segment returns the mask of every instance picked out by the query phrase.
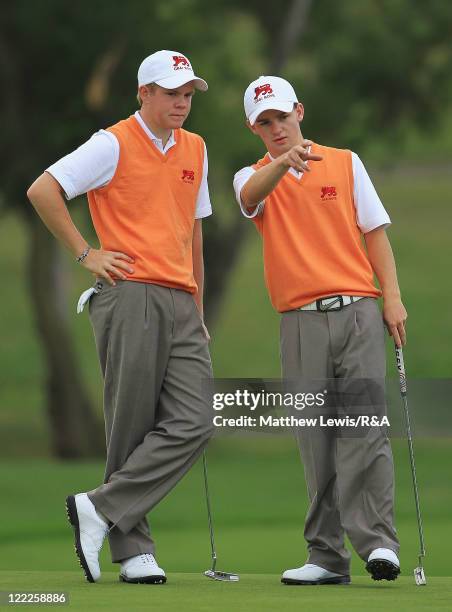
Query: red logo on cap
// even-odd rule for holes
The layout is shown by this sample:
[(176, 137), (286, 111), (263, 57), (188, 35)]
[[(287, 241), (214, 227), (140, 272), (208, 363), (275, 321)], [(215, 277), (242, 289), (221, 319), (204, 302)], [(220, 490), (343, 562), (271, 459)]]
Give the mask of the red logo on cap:
[(181, 179), (185, 182), (188, 182), (192, 183), (194, 181), (195, 175), (193, 170), (185, 170), (185, 169), (181, 172), (183, 172)]
[(172, 68), (177, 69), (186, 68), (190, 69), (191, 67), (189, 62), (188, 59), (183, 56), (173, 56), (174, 63)]
[(255, 89), (255, 96), (254, 100), (256, 103), (261, 95), (265, 96), (274, 93), (270, 84), (262, 84), (264, 85), (257, 86)]
[(323, 201), (335, 199), (337, 198), (337, 194), (336, 187), (334, 186), (324, 186), (322, 187), (321, 188), (321, 198)]

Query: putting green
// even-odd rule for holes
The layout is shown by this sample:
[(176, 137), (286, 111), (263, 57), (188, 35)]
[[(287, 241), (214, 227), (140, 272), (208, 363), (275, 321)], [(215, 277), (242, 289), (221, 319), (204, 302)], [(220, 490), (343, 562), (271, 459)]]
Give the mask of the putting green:
[(417, 610), (450, 610), (452, 598), (452, 577), (429, 577), (426, 587), (417, 587), (412, 577), (402, 577), (392, 583), (375, 583), (368, 577), (352, 577), (352, 584), (347, 586), (300, 587), (281, 585), (279, 575), (267, 574), (242, 574), (239, 583), (222, 583), (206, 579), (202, 574), (182, 573), (170, 573), (166, 585), (130, 585), (119, 582), (116, 572), (104, 572), (100, 583), (94, 584), (85, 583), (80, 571), (50, 572), (0, 572), (0, 587), (2, 591), (9, 590), (24, 592), (65, 592), (69, 594), (69, 610), (138, 610), (147, 607), (164, 612), (176, 610), (187, 612), (242, 612), (281, 611), (288, 612), (303, 609), (320, 611), (333, 609), (338, 610), (394, 610), (398, 612)]

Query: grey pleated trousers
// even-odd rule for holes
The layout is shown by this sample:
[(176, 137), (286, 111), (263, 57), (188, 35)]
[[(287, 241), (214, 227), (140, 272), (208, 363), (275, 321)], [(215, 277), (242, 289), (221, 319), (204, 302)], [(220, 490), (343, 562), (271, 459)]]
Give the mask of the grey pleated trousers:
[(202, 383), (212, 376), (208, 344), (193, 296), (184, 291), (141, 282), (119, 281), (114, 287), (104, 282), (101, 291), (90, 299), (89, 309), (104, 381), (104, 407), (107, 449), (105, 483), (87, 494), (97, 509), (115, 525), (108, 534), (113, 563), (143, 553), (155, 553), (155, 548), (145, 516), (175, 485), (191, 467), (204, 449), (213, 430), (211, 410)]
[[(309, 552), (308, 561), (331, 571), (343, 574), (349, 574), (350, 555), (343, 545), (345, 532), (359, 555), (365, 561), (373, 549), (381, 547), (388, 548), (398, 553), (399, 545), (394, 526), (394, 478), (392, 453), (386, 433), (378, 427), (370, 427), (352, 437), (332, 427), (299, 427), (296, 431), (304, 468), (310, 503), (306, 519), (304, 533)], [(283, 313), (281, 323), (281, 360), (284, 379), (313, 381), (322, 388), (328, 379), (342, 379), (343, 390), (349, 385), (353, 395), (358, 387), (364, 387), (364, 411), (380, 416), (387, 415), (384, 401), (385, 353), (383, 320), (375, 299), (364, 298), (337, 311), (328, 312), (306, 311), (292, 311)], [(342, 415), (348, 413), (346, 404), (339, 409)], [(356, 406), (350, 412), (357, 413)]]

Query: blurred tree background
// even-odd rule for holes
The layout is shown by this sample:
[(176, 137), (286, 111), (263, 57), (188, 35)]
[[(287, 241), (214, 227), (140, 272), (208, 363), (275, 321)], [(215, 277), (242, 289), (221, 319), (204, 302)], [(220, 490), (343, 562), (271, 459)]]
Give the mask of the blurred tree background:
[[(438, 224), (430, 226), (411, 212), (415, 203), (418, 212), (450, 200), (450, 186), (444, 171), (452, 157), (452, 50), (450, 42), (452, 3), (441, 0), (378, 0), (333, 2), (329, 0), (248, 1), (202, 0), (130, 0), (127, 4), (97, 0), (72, 2), (16, 0), (2, 3), (0, 18), (0, 67), (2, 131), (0, 146), (0, 210), (2, 217), (3, 308), (2, 313), (2, 420), (4, 437), (20, 438), (18, 454), (33, 453), (33, 426), (41, 421), (37, 407), (45, 411), (50, 453), (70, 459), (104, 454), (103, 429), (100, 417), (100, 377), (86, 320), (74, 323), (74, 296), (91, 281), (67, 258), (36, 216), (26, 198), (26, 188), (49, 165), (88, 139), (93, 132), (135, 112), (136, 70), (143, 57), (159, 49), (176, 49), (188, 55), (197, 72), (210, 83), (208, 94), (197, 94), (186, 128), (204, 136), (209, 152), (209, 182), (215, 215), (204, 223), (207, 315), (214, 339), (213, 352), (217, 376), (275, 375), (275, 370), (260, 361), (262, 331), (272, 316), (263, 292), (259, 244), (251, 228), (240, 216), (233, 199), (231, 183), (234, 172), (262, 156), (261, 145), (244, 126), (243, 90), (259, 74), (277, 73), (292, 81), (306, 109), (302, 133), (323, 144), (356, 150), (367, 165), (386, 176), (386, 194), (399, 205), (400, 254), (398, 261), (413, 292), (421, 285), (434, 301), (444, 290), (441, 270), (448, 250), (441, 243), (450, 214), (445, 207), (428, 213)], [(428, 355), (417, 360), (419, 374), (443, 375), (450, 371), (448, 346), (431, 369)], [(70, 208), (86, 238), (94, 239), (85, 203), (71, 203)], [(424, 268), (413, 265), (410, 254), (431, 229), (431, 242), (424, 243), (425, 278), (418, 278)], [(421, 303), (413, 300), (419, 321), (431, 325)], [(256, 273), (259, 277), (258, 298), (250, 296)], [(450, 320), (438, 340), (451, 338)], [(428, 182), (416, 182), (428, 169)], [(32, 317), (35, 327), (26, 328), (27, 317)], [(24, 422), (28, 423), (29, 437), (23, 435)], [(270, 348), (277, 361), (277, 343)], [(402, 191), (410, 183), (414, 192)], [(253, 308), (243, 310), (248, 299)]]

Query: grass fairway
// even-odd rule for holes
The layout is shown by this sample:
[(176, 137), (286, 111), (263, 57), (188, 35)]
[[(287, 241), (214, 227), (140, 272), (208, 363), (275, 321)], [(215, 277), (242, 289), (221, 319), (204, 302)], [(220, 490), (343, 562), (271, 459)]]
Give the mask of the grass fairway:
[(290, 437), (267, 435), (213, 440), (209, 450), (209, 475), (220, 570), (238, 572), (242, 578), (238, 584), (221, 584), (205, 578), (202, 572), (210, 567), (210, 551), (201, 467), (199, 462), (171, 493), (150, 515), (151, 529), (157, 544), (157, 558), (167, 573), (169, 582), (165, 586), (129, 585), (118, 583), (118, 566), (111, 565), (107, 543), (101, 553), (102, 581), (95, 585), (85, 583), (74, 554), (72, 531), (66, 521), (64, 499), (68, 493), (92, 489), (102, 477), (103, 463), (58, 463), (46, 460), (4, 462), (0, 465), (3, 499), (0, 509), (0, 591), (69, 591), (71, 610), (94, 610), (98, 608), (138, 610), (150, 605), (159, 610), (212, 611), (311, 610), (341, 609), (356, 610), (451, 610), (452, 580), (450, 576), (450, 546), (452, 493), (449, 484), (450, 460), (452, 443), (449, 439), (418, 440), (416, 446), (427, 552), (425, 565), (428, 587), (415, 587), (412, 571), (417, 563), (418, 539), (406, 443), (402, 440), (392, 441), (396, 470), (396, 523), (401, 543), (401, 578), (393, 583), (374, 583), (365, 571), (363, 562), (353, 553), (351, 570), (353, 585), (344, 587), (290, 587), (279, 583), (282, 570), (301, 565), (307, 557), (302, 532), (307, 503), (302, 470), (295, 445)]
[(0, 572), (1, 588), (22, 591), (25, 585), (28, 592), (66, 592), (69, 596), (69, 609), (74, 610), (136, 610), (148, 608), (161, 611), (208, 612), (290, 611), (307, 610), (354, 610), (358, 611), (389, 610), (407, 611), (416, 610), (450, 610), (452, 598), (452, 580), (448, 578), (429, 578), (427, 586), (418, 588), (411, 577), (403, 577), (392, 583), (373, 583), (370, 578), (360, 577), (354, 578), (351, 585), (343, 586), (306, 587), (281, 585), (279, 575), (269, 574), (242, 574), (240, 582), (228, 584), (212, 581), (199, 574), (185, 573), (169, 574), (166, 585), (131, 585), (120, 583), (115, 573), (110, 572), (103, 574), (101, 582), (94, 584), (83, 583), (79, 572), (34, 572)]

